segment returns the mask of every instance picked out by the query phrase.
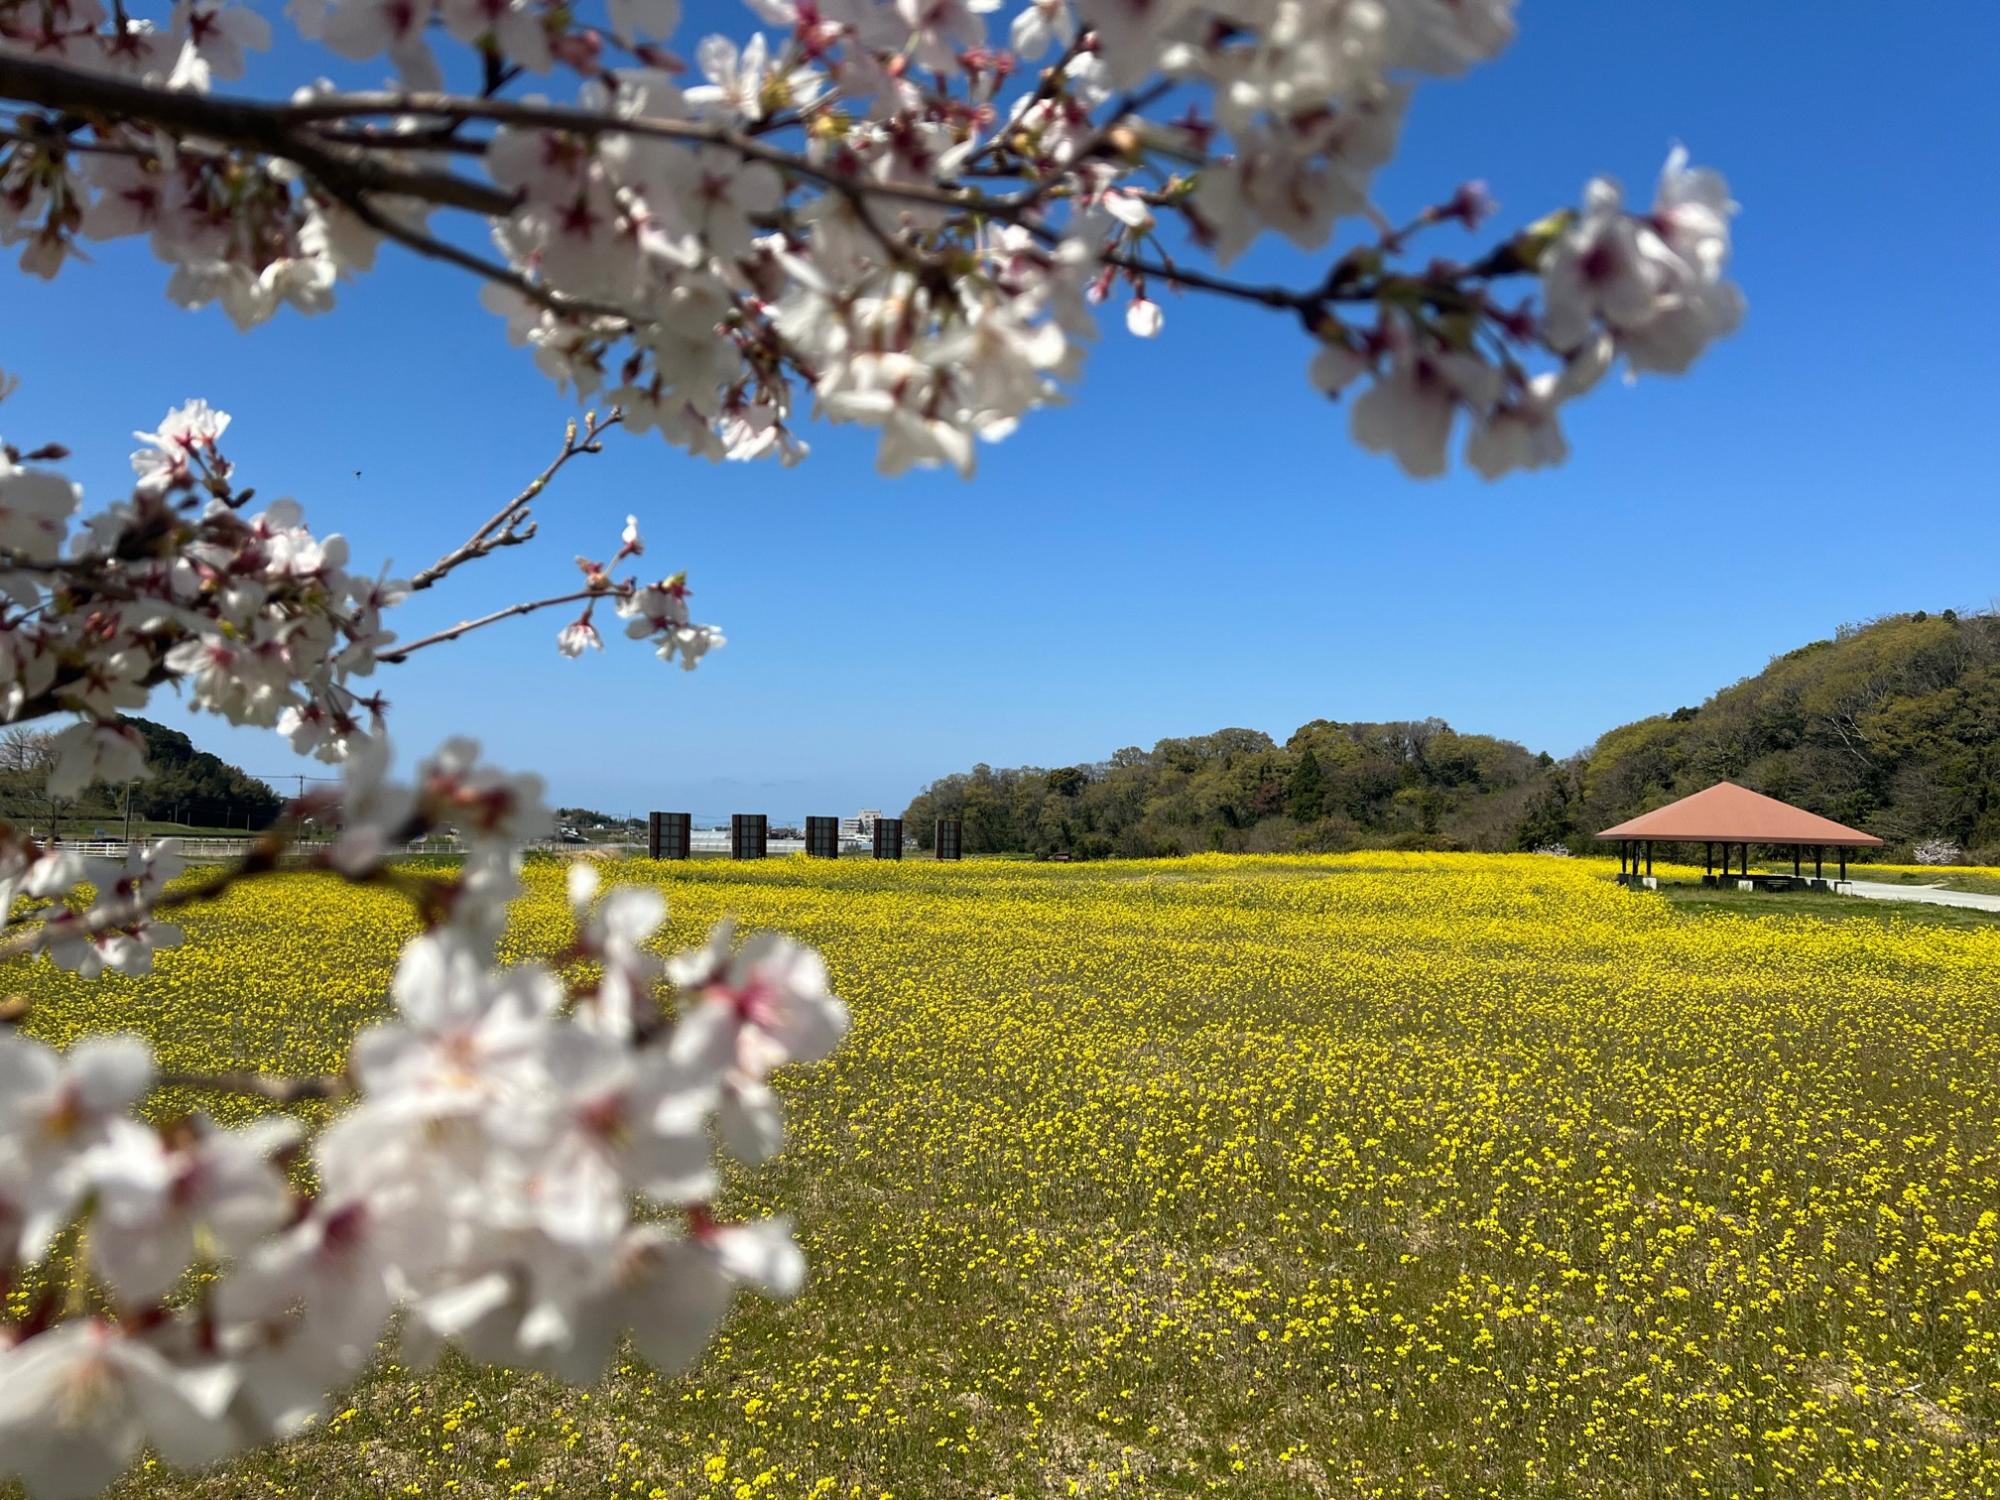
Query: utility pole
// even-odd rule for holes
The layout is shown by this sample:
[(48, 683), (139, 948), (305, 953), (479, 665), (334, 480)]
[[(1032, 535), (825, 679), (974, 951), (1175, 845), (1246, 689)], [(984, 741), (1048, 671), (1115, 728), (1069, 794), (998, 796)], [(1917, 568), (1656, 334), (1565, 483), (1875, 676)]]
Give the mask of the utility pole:
[(132, 796), (133, 782), (129, 780), (125, 785), (125, 819), (124, 838), (129, 854), (132, 837)]

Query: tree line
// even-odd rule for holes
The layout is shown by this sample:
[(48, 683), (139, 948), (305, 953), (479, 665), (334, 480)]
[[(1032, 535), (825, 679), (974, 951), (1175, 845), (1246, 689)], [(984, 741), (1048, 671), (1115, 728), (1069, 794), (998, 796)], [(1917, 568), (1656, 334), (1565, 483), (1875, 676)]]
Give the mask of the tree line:
[(180, 824), (194, 828), (258, 829), (269, 825), (285, 802), (270, 786), (210, 753), (196, 748), (186, 734), (142, 718), (126, 719), (144, 737), (150, 774), (129, 784), (92, 786), (75, 798), (51, 798), (47, 779), (56, 757), (53, 733), (33, 728), (17, 728), (0, 737), (0, 818), (40, 833), (84, 837), (101, 828), (114, 836), (122, 834), (129, 795), (134, 820)]
[(1887, 616), (1797, 649), (1705, 701), (1612, 729), (1584, 751), (1559, 759), (1495, 737), (1458, 731), (1441, 719), (1384, 723), (1309, 722), (1280, 744), (1263, 731), (1238, 728), (1117, 750), (1105, 761), (1061, 767), (975, 768), (930, 783), (904, 812), (918, 841), (927, 841), (937, 816), (961, 819), (966, 853), (1014, 853), (1081, 858), (1166, 856), (1212, 850), (1246, 852), (1333, 851), (1365, 847), (1492, 850), (1587, 847), (1593, 832), (1726, 778), (1882, 836), (1891, 858), (1928, 839), (1948, 839), (1984, 863), (2000, 857), (2000, 617), (1947, 612)]

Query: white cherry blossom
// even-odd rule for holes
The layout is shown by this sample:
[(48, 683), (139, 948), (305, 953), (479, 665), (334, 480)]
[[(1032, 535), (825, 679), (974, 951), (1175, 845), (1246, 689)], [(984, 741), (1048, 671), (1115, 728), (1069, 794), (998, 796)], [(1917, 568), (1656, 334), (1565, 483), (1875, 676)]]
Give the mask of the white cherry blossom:
[(732, 923), (719, 924), (703, 948), (682, 954), (670, 962), (667, 973), (693, 999), (670, 1041), (673, 1056), (707, 1071), (734, 1071), (759, 1080), (786, 1062), (812, 1062), (827, 1056), (848, 1027), (847, 1008), (830, 992), (825, 964), (817, 953), (775, 933), (757, 933), (736, 948)]
[(222, 1130), (199, 1118), (164, 1139), (159, 1132), (126, 1120), (116, 1121), (82, 1167), (98, 1200), (88, 1249), (95, 1263), (124, 1306), (136, 1308), (163, 1296), (198, 1255), (198, 1233), (223, 1256), (240, 1255), (285, 1223), (290, 1209), (289, 1190), (271, 1158), (296, 1143), (302, 1133), (295, 1121), (279, 1118), (257, 1122), (240, 1130)]
[(1462, 408), (1482, 416), (1497, 396), (1500, 382), (1497, 372), (1472, 355), (1434, 346), (1403, 331), (1392, 337), (1390, 369), (1354, 401), (1350, 422), (1355, 441), (1370, 451), (1389, 452), (1411, 477), (1428, 477), (1443, 473), (1453, 424)]
[(170, 1463), (191, 1466), (209, 1463), (235, 1448), (235, 1434), (225, 1415), (240, 1376), (225, 1363), (175, 1364), (129, 1331), (99, 1318), (68, 1322), (0, 1353), (0, 1470), (20, 1477), (31, 1500), (83, 1500), (108, 1486), (148, 1443)]
[(169, 412), (155, 432), (137, 432), (133, 435), (148, 446), (133, 453), (132, 466), (138, 477), (137, 489), (141, 495), (153, 495), (184, 486), (193, 480), (197, 465), (211, 458), (230, 421), (229, 414), (212, 409), (206, 401), (197, 399)]
[(79, 501), (79, 489), (56, 474), (18, 466), (0, 450), (0, 551), (36, 559), (56, 556)]

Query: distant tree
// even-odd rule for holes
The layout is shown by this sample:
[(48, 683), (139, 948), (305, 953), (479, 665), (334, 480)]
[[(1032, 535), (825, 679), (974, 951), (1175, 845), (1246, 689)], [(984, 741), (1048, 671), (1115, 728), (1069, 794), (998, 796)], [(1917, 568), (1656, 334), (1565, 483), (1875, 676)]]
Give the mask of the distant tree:
[(1301, 756), (1295, 761), (1287, 784), (1287, 804), (1291, 817), (1302, 823), (1318, 820), (1325, 811), (1326, 793), (1326, 777), (1312, 748), (1309, 744)]
[(1601, 827), (1727, 778), (1903, 844), (1937, 836), (1977, 849), (2000, 836), (2000, 618), (1986, 614), (1960, 618), (1909, 614), (1842, 626), (1833, 637), (1778, 656), (1761, 672), (1719, 692), (1699, 706), (1611, 730), (1594, 745), (1583, 773), (1579, 821)]
[(2000, 846), (2000, 617), (1954, 619), (1890, 616), (1785, 654), (1756, 676), (1723, 689), (1705, 702), (1608, 730), (1586, 754), (1561, 762), (1500, 738), (1457, 731), (1440, 719), (1363, 724), (1312, 719), (1278, 748), (1263, 732), (1238, 728), (1119, 749), (1098, 767), (997, 770), (986, 766), (932, 783), (906, 813), (921, 843), (938, 815), (964, 818), (967, 852), (1066, 848), (1078, 856), (1145, 857), (1208, 849), (1384, 846), (1526, 849), (1578, 842), (1601, 828), (1727, 777), (1903, 844), (1940, 836), (1974, 851)]
[(131, 717), (126, 721), (143, 737), (150, 774), (132, 784), (133, 809), (141, 817), (200, 825), (264, 827), (269, 825), (286, 803), (270, 786), (208, 752), (197, 749), (186, 734), (145, 719)]
[(1550, 770), (1539, 782), (1527, 803), (1516, 833), (1515, 848), (1531, 851), (1559, 846), (1570, 847), (1591, 831), (1577, 827), (1570, 768), (1552, 763)]
[(59, 836), (61, 820), (76, 806), (76, 798), (52, 796), (49, 790), (49, 776), (62, 754), (53, 732), (18, 727), (0, 736), (0, 792), (9, 807), (18, 808), (51, 836)]

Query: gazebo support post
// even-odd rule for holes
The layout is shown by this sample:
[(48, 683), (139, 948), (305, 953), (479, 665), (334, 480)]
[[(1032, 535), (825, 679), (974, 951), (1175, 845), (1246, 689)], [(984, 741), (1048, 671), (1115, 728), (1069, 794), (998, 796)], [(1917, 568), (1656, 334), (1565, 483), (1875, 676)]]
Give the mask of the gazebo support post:
[(1797, 878), (1801, 875), (1801, 850), (1799, 845), (1793, 845), (1794, 859), (1794, 877)]
[(1842, 847), (1839, 853), (1839, 879), (1844, 883), (1847, 879), (1846, 863), (1847, 859), (1845, 847)]
[(1650, 878), (1653, 872), (1653, 841), (1649, 839), (1645, 841), (1645, 875)]
[(1815, 845), (1815, 881), (1823, 881), (1823, 846)]
[(1713, 869), (1714, 855), (1714, 841), (1710, 840), (1705, 843), (1705, 851), (1704, 868), (1705, 878), (1712, 879), (1714, 873)]

